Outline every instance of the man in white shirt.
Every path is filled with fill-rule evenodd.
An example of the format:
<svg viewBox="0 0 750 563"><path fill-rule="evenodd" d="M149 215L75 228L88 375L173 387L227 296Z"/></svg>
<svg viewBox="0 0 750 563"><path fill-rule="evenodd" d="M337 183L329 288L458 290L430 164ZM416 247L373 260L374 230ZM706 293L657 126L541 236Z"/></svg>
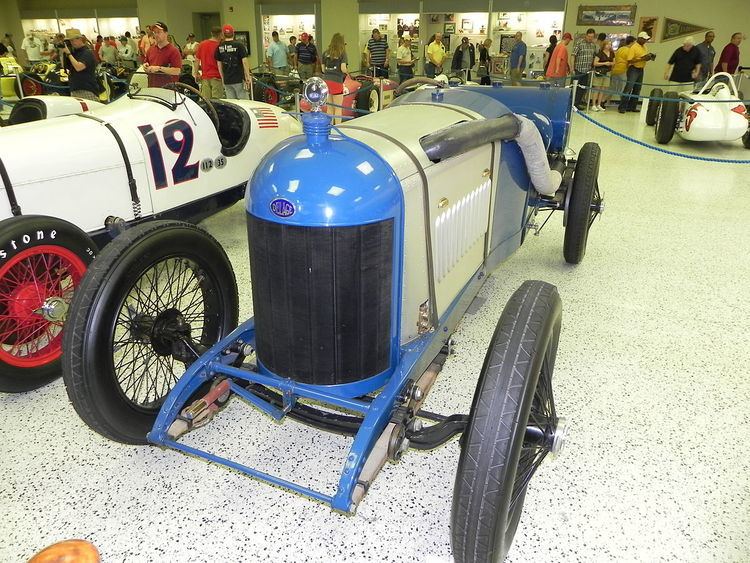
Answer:
<svg viewBox="0 0 750 563"><path fill-rule="evenodd" d="M136 65L135 54L128 40L128 38L123 36L119 38L120 44L117 56L123 66L130 69L135 69Z"/></svg>
<svg viewBox="0 0 750 563"><path fill-rule="evenodd" d="M40 40L31 33L26 37L24 38L21 48L25 51L30 64L36 63L40 61L43 44Z"/></svg>
<svg viewBox="0 0 750 563"><path fill-rule="evenodd" d="M195 35L193 33L189 33L186 39L186 42L182 49L182 53L185 60L189 62L194 67L195 59L195 53L198 47L198 43L195 39Z"/></svg>

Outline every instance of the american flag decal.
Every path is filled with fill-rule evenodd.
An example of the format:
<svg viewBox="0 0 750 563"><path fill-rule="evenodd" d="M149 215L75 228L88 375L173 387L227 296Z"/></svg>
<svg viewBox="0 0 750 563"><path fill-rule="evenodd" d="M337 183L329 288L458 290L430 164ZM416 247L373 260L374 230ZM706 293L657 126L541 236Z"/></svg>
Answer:
<svg viewBox="0 0 750 563"><path fill-rule="evenodd" d="M262 108L258 109L252 109L258 122L259 128L278 128L279 124L278 119L276 114L273 109L267 108Z"/></svg>

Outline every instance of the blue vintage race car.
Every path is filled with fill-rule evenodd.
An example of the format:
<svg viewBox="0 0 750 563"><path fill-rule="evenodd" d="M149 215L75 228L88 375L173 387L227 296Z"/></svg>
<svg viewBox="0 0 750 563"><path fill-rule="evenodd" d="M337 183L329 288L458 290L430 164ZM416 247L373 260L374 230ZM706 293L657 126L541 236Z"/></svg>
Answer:
<svg viewBox="0 0 750 563"><path fill-rule="evenodd" d="M354 512L385 461L396 461L411 447L428 450L463 432L452 514L452 542L455 561L499 561L507 554L517 527L529 480L543 459L561 449L567 427L556 411L551 382L561 325L561 302L555 287L540 281L525 282L510 299L492 337L469 414L446 415L426 412L421 407L450 350L452 332L488 275L521 245L538 212L565 211L564 259L577 264L584 256L589 228L602 207L598 188L599 146L587 142L574 161L565 155L571 103L570 89L466 87L420 90L399 98L391 107L332 130L328 115L316 110L303 116L304 134L283 141L258 166L247 186L246 205L254 316L238 325L238 291L231 265L219 244L200 228L177 222L155 222L125 231L97 256L75 295L64 337L64 378L71 402L90 428L118 442L166 446L209 459L325 503L346 514ZM230 397L237 397L278 421L288 418L353 438L332 496L183 443L179 437L208 423ZM305 85L307 101L316 109L326 101L326 84L314 78Z"/></svg>

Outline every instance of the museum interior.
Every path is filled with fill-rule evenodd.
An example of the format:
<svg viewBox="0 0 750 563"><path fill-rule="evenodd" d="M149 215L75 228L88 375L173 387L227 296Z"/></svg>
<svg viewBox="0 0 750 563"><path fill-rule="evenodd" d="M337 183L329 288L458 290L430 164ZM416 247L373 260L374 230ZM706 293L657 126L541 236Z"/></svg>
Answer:
<svg viewBox="0 0 750 563"><path fill-rule="evenodd" d="M600 6L576 0L0 0L0 503L0 562L498 562L750 562L750 431L750 302L743 288L750 278L750 189L750 12L736 0L709 5L671 0Z"/></svg>

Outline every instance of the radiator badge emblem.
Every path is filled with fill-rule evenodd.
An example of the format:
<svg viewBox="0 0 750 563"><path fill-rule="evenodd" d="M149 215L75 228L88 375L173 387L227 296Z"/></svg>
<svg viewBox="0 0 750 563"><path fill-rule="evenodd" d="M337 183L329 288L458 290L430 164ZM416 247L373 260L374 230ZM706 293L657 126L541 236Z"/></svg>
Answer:
<svg viewBox="0 0 750 563"><path fill-rule="evenodd" d="M282 218L286 218L290 217L295 214L296 210L294 204L286 199L282 198L277 198L271 201L270 208L271 212L277 216Z"/></svg>

